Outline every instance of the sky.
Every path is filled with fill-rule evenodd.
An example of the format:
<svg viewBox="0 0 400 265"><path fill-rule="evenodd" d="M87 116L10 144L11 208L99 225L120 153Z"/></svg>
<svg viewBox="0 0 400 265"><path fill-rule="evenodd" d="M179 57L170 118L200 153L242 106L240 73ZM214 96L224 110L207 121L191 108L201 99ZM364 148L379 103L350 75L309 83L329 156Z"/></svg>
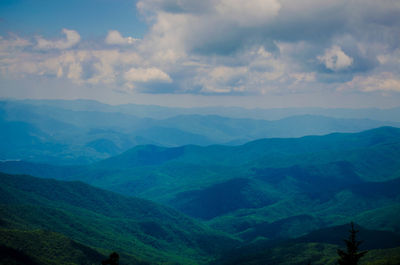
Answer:
<svg viewBox="0 0 400 265"><path fill-rule="evenodd" d="M355 108L376 107L383 108L400 106L400 1L396 0L213 0L56 0L1 0L0 5L0 98L69 99L86 98L113 104L131 103L189 107L194 106L234 106L271 108L282 107L344 107Z"/></svg>

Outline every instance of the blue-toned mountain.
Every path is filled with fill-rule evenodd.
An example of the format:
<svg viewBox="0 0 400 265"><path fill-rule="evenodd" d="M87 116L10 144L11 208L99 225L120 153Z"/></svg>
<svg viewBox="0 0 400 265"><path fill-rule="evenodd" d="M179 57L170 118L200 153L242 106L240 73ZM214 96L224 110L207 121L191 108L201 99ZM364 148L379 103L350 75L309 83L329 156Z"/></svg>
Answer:
<svg viewBox="0 0 400 265"><path fill-rule="evenodd" d="M399 214L390 212L400 204L399 189L400 191L400 130L389 126L358 133L336 133L323 136L309 136L298 138L277 138L256 140L240 146L213 145L204 147L191 145L178 147L164 147L149 145L135 147L120 155L86 166L76 167L61 167L40 165L23 162L0 162L0 170L12 173L28 173L34 169L38 176L72 180L80 180L99 187L127 195L132 195L148 199L170 206L193 217L208 221L211 226L250 241L260 236L267 238L298 236L316 228L348 222L354 219L368 228L389 230L399 232L400 228L397 221L384 223L385 218L391 215L391 220L400 220ZM258 232L275 226L274 234Z"/></svg>
<svg viewBox="0 0 400 265"><path fill-rule="evenodd" d="M399 121L373 120L363 117L357 118L321 116L324 112L319 113L295 112L290 117L284 116L279 120L271 120L255 119L251 116L238 118L223 111L208 112L199 110L197 114L195 110L185 109L175 110L161 107L132 105L112 106L90 101L79 100L75 101L9 101L0 101L0 128L3 132L0 138L0 160L27 160L33 162L60 164L87 164L119 154L135 146L150 144L168 147L174 147L193 144L203 146L214 144L238 145L261 138L282 137L299 137L307 135L320 135L336 132L357 132L382 126L391 126L400 127Z"/></svg>

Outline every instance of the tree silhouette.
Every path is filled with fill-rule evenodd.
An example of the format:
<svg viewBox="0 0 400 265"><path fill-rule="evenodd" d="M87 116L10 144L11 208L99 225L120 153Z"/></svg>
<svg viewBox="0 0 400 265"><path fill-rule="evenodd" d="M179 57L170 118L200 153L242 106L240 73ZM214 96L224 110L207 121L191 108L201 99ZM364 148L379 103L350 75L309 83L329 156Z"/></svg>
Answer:
<svg viewBox="0 0 400 265"><path fill-rule="evenodd" d="M357 241L356 239L356 235L359 231L354 229L354 224L355 223L351 222L351 228L349 238L346 240L344 240L346 244L347 249L344 251L340 249L337 250L337 252L340 257L338 260L338 264L341 265L357 265L359 260L369 251L365 251L359 252L359 245L363 242L361 241Z"/></svg>
<svg viewBox="0 0 400 265"><path fill-rule="evenodd" d="M111 253L108 259L102 261L102 265L118 265L119 263L119 256L116 252L112 252L114 253Z"/></svg>

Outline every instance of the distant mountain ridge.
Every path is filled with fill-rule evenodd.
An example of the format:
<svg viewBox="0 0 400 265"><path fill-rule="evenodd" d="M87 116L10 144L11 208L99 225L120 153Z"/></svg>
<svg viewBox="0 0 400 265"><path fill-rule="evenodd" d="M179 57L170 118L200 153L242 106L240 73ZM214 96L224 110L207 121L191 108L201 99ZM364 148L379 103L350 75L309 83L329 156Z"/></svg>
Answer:
<svg viewBox="0 0 400 265"><path fill-rule="evenodd" d="M315 112L293 111L291 116L284 116L278 120L265 120L252 117L238 117L231 115L226 111L205 111L201 109L172 109L163 107L132 105L112 106L93 101L78 100L74 101L56 101L40 100L12 101L0 101L0 129L4 132L0 136L0 159L20 159L35 162L58 164L87 164L119 154L135 146L149 144L170 147L194 144L204 146L215 144L237 145L261 138L284 137L299 137L307 135L321 135L336 132L357 132L383 126L389 126L400 127L400 122L392 121L373 120L368 115L355 118L350 118L321 116L324 112Z"/></svg>
<svg viewBox="0 0 400 265"><path fill-rule="evenodd" d="M400 122L400 106L386 109L372 108L332 108L310 107L274 108L259 108L227 107L216 106L212 107L195 107L189 108L169 107L154 105L126 104L118 105L111 105L92 100L83 99L73 100L35 100L29 99L27 100L7 100L20 102L24 104L37 105L54 106L77 111L95 111L118 112L134 115L138 117L161 119L165 119L181 115L191 115L195 114L202 115L218 115L226 117L235 118L261 119L268 120L277 120L298 115L319 115L336 118L361 119L371 119L375 120Z"/></svg>

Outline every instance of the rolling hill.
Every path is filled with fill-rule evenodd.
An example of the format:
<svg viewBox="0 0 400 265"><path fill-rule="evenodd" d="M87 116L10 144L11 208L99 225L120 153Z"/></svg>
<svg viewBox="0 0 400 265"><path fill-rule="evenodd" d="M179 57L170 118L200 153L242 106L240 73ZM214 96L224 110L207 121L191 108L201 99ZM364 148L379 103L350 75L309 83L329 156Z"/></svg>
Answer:
<svg viewBox="0 0 400 265"><path fill-rule="evenodd" d="M218 255L221 250L234 246L238 241L224 234L215 231L173 210L142 199L129 198L110 192L98 189L79 182L62 182L54 180L36 178L24 175L14 175L0 174L0 223L5 235L15 232L16 236L23 236L25 232L20 231L30 231L29 237L44 233L32 231L38 229L51 231L62 234L82 244L95 248L106 250L110 251L117 251L126 256L128 261L141 260L157 264L161 263L202 264L208 262ZM15 248L16 245L3 238L6 246ZM57 238L57 235L49 235Z"/></svg>
<svg viewBox="0 0 400 265"><path fill-rule="evenodd" d="M339 248L345 248L345 244L343 240L348 234L349 224L347 224L314 231L299 238L288 240L282 240L273 242L260 240L248 245L239 247L227 253L220 259L212 264L255 264L271 264L298 265L303 264L332 265L337 264L338 256L336 252ZM363 241L359 249L368 251L367 255L361 259L360 265L374 265L385 264L392 265L399 264L400 260L399 250L400 240L400 236L394 233L381 231L370 230L357 226L358 233L356 238Z"/></svg>
<svg viewBox="0 0 400 265"><path fill-rule="evenodd" d="M0 264L98 264L112 251L117 251L121 257L121 264L135 264L139 265L152 264L286 264L291 265L308 263L317 264L335 264L337 258L336 249L343 248L343 238L347 235L348 225L342 225L318 229L323 220L316 222L315 217L305 215L292 217L267 224L250 225L242 228L245 232L239 233L240 240L216 231L173 210L142 199L130 198L95 188L79 182L65 182L22 175L12 175L0 173ZM361 248L370 250L361 264L377 265L382 263L394 265L399 263L400 233L372 230L357 226L360 231L358 235L364 242ZM295 236L299 225L304 228L300 236ZM310 220L315 224L311 227L303 227L310 224Z"/></svg>
<svg viewBox="0 0 400 265"><path fill-rule="evenodd" d="M62 265L73 264L80 264L85 265L98 264L107 257L95 250L74 241L60 234L48 231L38 230L26 231L16 230L0 229L0 259L0 264L38 264L53 265L58 264Z"/></svg>
<svg viewBox="0 0 400 265"><path fill-rule="evenodd" d="M260 236L270 239L300 236L315 229L345 223L355 219L369 229L381 229L399 232L397 222L383 222L389 215L393 221L399 219L398 214L390 212L400 204L399 189L400 191L400 130L389 126L358 133L336 133L323 136L309 136L298 138L275 138L258 140L239 146L229 146L215 145L203 147L191 145L171 148L149 145L135 147L120 155L86 166L76 168L47 166L21 162L4 162L0 164L0 170L16 173L38 172L38 176L83 181L92 185L130 196L136 196L152 200L174 208L188 215L206 221L214 228L234 235L246 241L252 241Z"/></svg>

